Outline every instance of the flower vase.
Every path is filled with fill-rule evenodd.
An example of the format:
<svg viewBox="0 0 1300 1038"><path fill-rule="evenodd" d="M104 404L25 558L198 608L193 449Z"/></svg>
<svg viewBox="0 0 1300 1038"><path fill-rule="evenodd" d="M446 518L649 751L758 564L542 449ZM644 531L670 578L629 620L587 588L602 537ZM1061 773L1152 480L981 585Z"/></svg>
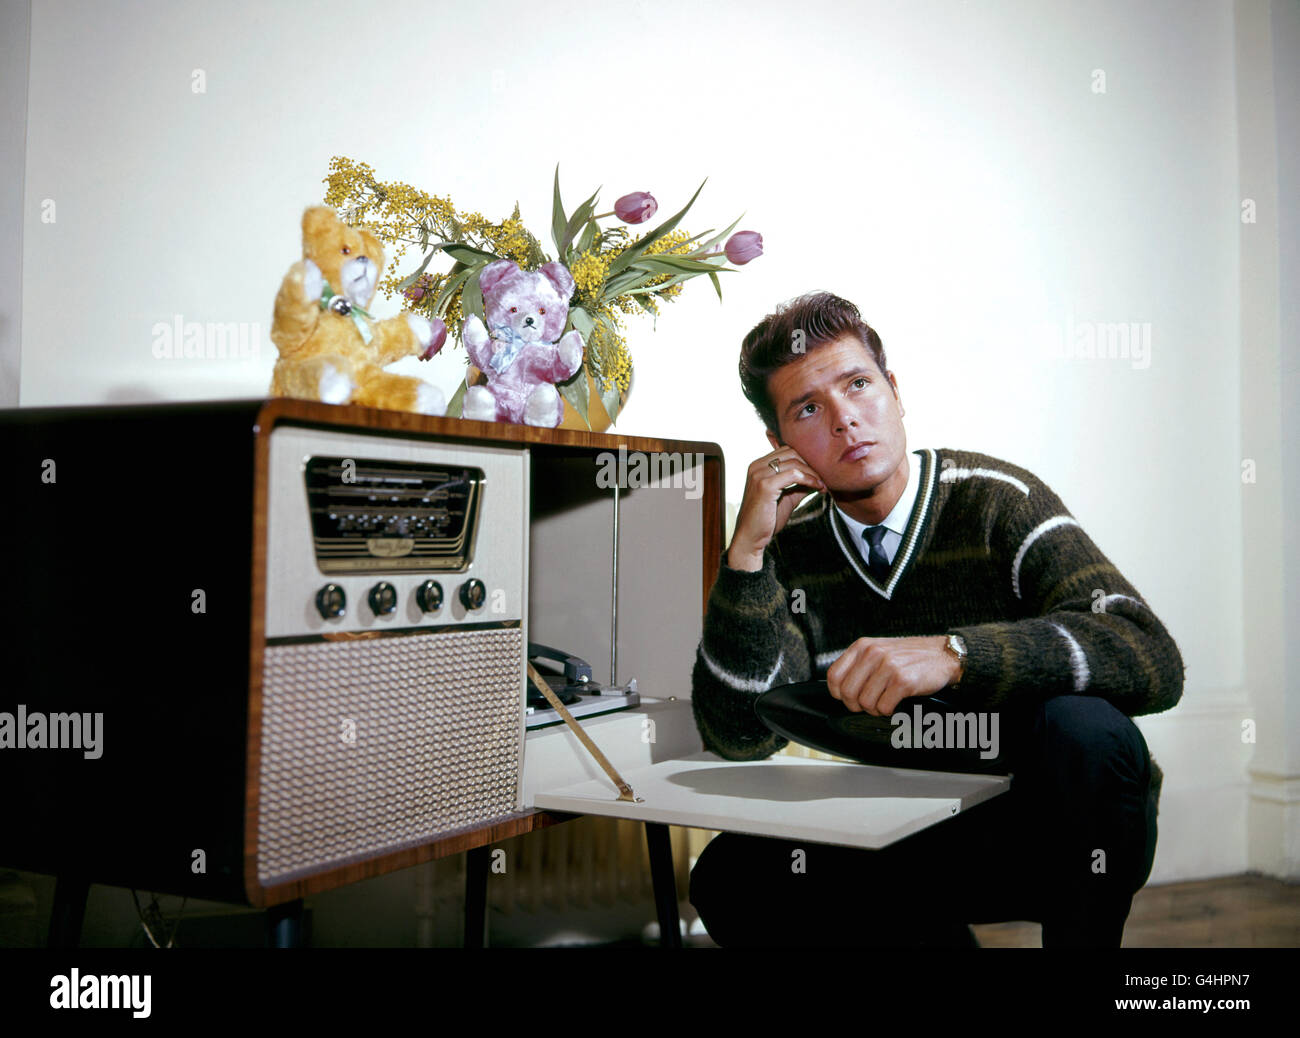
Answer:
<svg viewBox="0 0 1300 1038"><path fill-rule="evenodd" d="M583 372L588 384L588 422L584 422L582 417L568 401L564 401L564 413L558 428L570 430L604 432L610 428L613 423L601 399L599 391L593 379L584 367ZM486 385L487 379L478 368L469 364L466 381L467 386ZM626 404L627 392L620 392L620 409Z"/></svg>

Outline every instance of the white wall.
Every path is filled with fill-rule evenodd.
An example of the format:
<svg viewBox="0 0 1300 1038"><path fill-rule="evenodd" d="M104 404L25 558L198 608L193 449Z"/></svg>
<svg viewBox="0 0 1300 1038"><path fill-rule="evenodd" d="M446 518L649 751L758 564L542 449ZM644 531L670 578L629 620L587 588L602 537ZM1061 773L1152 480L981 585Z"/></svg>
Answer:
<svg viewBox="0 0 1300 1038"><path fill-rule="evenodd" d="M0 186L0 241L13 243L0 257L0 407L11 408L19 405L20 348L21 332L19 325L22 307L22 187L24 178L30 17L30 0L8 0L0 5Z"/></svg>
<svg viewBox="0 0 1300 1038"><path fill-rule="evenodd" d="M767 255L724 279L725 303L698 281L651 326L633 324L637 379L619 430L718 441L728 457L728 498L738 500L746 462L766 448L760 425L738 391L736 357L741 335L777 301L820 286L854 298L882 335L904 399L911 444L981 449L1028 467L1047 481L1170 627L1189 667L1184 706L1142 725L1169 776L1154 880L1239 872L1247 866L1244 779L1248 749L1234 736L1248 705L1243 643L1242 334L1234 5L1224 2L1051 2L784 3L470 4L391 2L369 14L339 0L276 4L35 0L32 6L23 252L21 404L264 396L275 354L267 335L278 280L298 255L300 209L320 199L329 158L341 153L487 214L505 216L517 199L527 223L545 239L556 160L570 206L601 184L606 202L629 190L652 190L666 215L710 177L687 227L723 226L744 209L743 226L763 232ZM155 360L152 327L179 314L185 321L259 323L262 349L254 361ZM1133 322L1150 330L1150 361L1058 357L1051 346L1084 326ZM453 388L464 356L450 350L431 365L399 366ZM1215 833L1206 833L1206 796L1216 805ZM194 69L206 76L206 93L192 92Z"/></svg>

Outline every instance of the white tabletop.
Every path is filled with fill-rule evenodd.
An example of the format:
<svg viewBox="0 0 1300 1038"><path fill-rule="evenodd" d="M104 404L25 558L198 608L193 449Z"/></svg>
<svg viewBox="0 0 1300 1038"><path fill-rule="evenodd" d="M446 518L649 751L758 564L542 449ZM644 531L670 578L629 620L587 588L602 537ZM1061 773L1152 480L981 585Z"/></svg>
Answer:
<svg viewBox="0 0 1300 1038"><path fill-rule="evenodd" d="M1010 787L1011 777L896 769L807 758L776 756L761 761L733 762L704 751L622 773L641 803L619 801L617 787L605 777L535 793L534 804L538 808L874 849L881 848L1004 792Z"/></svg>

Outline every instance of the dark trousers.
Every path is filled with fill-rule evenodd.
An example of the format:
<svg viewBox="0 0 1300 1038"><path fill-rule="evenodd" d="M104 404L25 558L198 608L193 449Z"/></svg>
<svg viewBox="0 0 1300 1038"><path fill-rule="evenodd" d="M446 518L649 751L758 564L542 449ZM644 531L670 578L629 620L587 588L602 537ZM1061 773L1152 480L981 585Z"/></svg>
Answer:
<svg viewBox="0 0 1300 1038"><path fill-rule="evenodd" d="M1158 834L1148 746L1134 723L1103 698L1070 695L1052 698L1028 709L1002 712L999 725L1014 776L1007 792L885 848L869 850L724 833L710 841L691 872L690 897L711 937L722 946L816 946L931 947L974 943L966 924L1021 920L1041 922L1043 946L1119 947L1132 896L1149 877Z"/></svg>

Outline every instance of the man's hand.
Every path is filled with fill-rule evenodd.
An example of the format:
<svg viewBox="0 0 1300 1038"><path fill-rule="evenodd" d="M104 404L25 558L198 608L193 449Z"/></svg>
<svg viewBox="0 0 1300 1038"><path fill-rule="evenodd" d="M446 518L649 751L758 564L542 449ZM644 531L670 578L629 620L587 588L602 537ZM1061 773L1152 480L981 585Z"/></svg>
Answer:
<svg viewBox="0 0 1300 1038"><path fill-rule="evenodd" d="M888 716L908 697L929 695L942 690L959 677L960 662L945 649L946 636L932 636L897 638L858 638L826 671L829 693L853 712L865 712L878 716Z"/></svg>
<svg viewBox="0 0 1300 1038"><path fill-rule="evenodd" d="M753 461L748 468L745 490L728 554L728 565L734 569L755 572L762 568L764 550L770 541L784 526L793 510L811 493L827 489L821 479L791 446L783 446Z"/></svg>

